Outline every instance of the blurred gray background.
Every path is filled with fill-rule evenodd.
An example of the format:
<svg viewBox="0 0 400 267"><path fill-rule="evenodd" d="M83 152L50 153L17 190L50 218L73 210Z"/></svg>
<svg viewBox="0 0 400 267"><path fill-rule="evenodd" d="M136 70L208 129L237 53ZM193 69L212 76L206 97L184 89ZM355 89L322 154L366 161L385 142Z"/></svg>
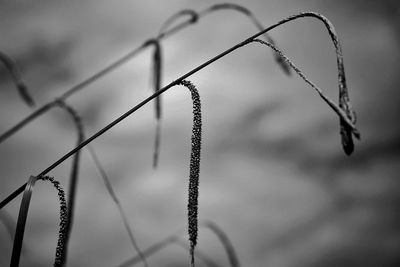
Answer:
<svg viewBox="0 0 400 267"><path fill-rule="evenodd" d="M233 1L246 6L267 26L297 12L311 10L325 14L335 26L342 44L350 96L358 117L362 140L356 143L355 153L349 157L344 154L340 144L338 117L296 74L288 78L276 64L269 49L255 44L242 48L192 76L190 80L198 87L202 98L203 116L203 145L200 180L199 218L217 223L230 237L243 266L299 267L334 266L400 266L399 210L400 132L398 125L399 106L400 26L398 1L268 0ZM157 34L159 28L169 16L182 9L201 10L221 1L144 1L0 0L0 50L15 58L38 105L44 104ZM153 104L147 105L98 139L93 144L126 211L139 246L143 249L186 226L186 214L191 124L191 101L187 89L176 87L163 95L164 111L159 169L151 168L155 126ZM87 151L83 150L74 226L69 249L68 266L116 266L135 255L118 213ZM70 118L58 109L53 109L0 145L1 200L26 181L32 175L39 173L75 146L76 134ZM87 135L93 134L151 93L151 48L126 64L67 100L83 117ZM233 11L222 11L208 16L198 23L163 41L164 62L163 85L169 82L257 31L247 18ZM305 73L333 99L337 99L337 76L334 49L323 24L310 17L286 24L269 32L278 45ZM28 217L21 266L51 266L54 258L58 227L58 203L56 193L48 183L38 182L35 188ZM3 65L0 65L0 132L3 132L32 112L20 99ZM169 246L148 259L150 266L186 266L189 260L187 251L177 246ZM227 266L228 262L222 246L209 230L200 228L198 248L222 266ZM8 266L12 247L12 239L4 225L0 225L0 266ZM50 173L67 188L71 161L68 160ZM0 212L4 222L7 215L16 221L21 196Z"/></svg>

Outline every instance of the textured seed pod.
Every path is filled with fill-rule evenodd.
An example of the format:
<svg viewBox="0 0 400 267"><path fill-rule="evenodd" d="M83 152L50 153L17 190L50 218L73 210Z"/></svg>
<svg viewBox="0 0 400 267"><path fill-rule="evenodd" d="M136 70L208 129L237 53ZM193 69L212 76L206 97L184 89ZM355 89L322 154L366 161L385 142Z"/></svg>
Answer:
<svg viewBox="0 0 400 267"><path fill-rule="evenodd" d="M186 87L190 90L193 104L193 123L191 141L191 145L190 168L189 177L188 216L188 229L190 245L191 265L194 266L194 249L197 243L198 227L198 193L199 181L200 163L201 141L202 126L201 111L201 105L199 93L195 87L190 81L183 80L178 84L180 84Z"/></svg>
<svg viewBox="0 0 400 267"><path fill-rule="evenodd" d="M38 177L38 180L48 181L52 183L54 187L58 192L60 208L60 216L59 231L57 244L55 256L54 267L60 267L64 265L65 259L65 254L67 238L68 219L67 206L65 195L65 193L59 182L52 177L46 176Z"/></svg>

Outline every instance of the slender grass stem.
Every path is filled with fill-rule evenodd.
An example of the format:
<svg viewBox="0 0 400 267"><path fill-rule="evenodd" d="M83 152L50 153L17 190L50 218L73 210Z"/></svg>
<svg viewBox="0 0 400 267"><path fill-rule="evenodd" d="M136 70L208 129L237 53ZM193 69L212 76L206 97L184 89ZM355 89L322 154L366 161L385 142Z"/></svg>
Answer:
<svg viewBox="0 0 400 267"><path fill-rule="evenodd" d="M27 185L25 188L23 197L21 202L15 234L13 247L11 259L10 264L11 267L18 267L19 265L21 252L25 230L25 227L34 186L37 180L50 181L57 190L59 198L60 206L60 214L59 235L56 250L54 265L55 267L59 267L63 266L65 261L64 252L66 248L67 228L67 222L68 218L67 213L67 205L65 199L65 195L64 191L60 185L59 182L54 180L54 178L46 176L47 177L39 177L31 176L28 181Z"/></svg>
<svg viewBox="0 0 400 267"><path fill-rule="evenodd" d="M62 256L66 261L67 257L68 246L71 236L72 229L74 218L75 204L79 174L79 163L81 154L79 150L74 155L72 160L72 164L69 184L68 197L68 216L66 230L66 241L65 248L62 252L66 254ZM73 121L76 128L78 138L77 139L78 146L85 138L83 125L80 117L76 111L63 100L56 101L57 106L65 111L69 114Z"/></svg>
<svg viewBox="0 0 400 267"><path fill-rule="evenodd" d="M69 89L59 97L45 104L18 123L2 134L0 136L0 144L25 126L41 115L50 108L53 107L56 102L60 100L65 100L76 93L108 74L115 70L126 63L152 44L153 39L149 39L141 45L93 75ZM191 10L184 10L174 15L167 20L168 23L163 25L162 30L158 35L156 39L159 41L172 35L182 30L198 21L200 17L215 11L225 9L230 9L237 10L248 15L256 26L261 30L264 28L250 11L243 7L233 4L218 4L197 13ZM191 14L191 19L182 22L169 29L166 29L171 23L179 17L187 14ZM273 40L267 36L267 40L273 43ZM266 34L266 30L265 32L262 34ZM280 59L276 61L280 62Z"/></svg>
<svg viewBox="0 0 400 267"><path fill-rule="evenodd" d="M125 228L128 234L131 243L133 247L138 254L139 259L142 261L145 267L149 267L147 262L146 257L139 247L134 237L133 232L129 224L128 219L123 208L121 203L114 190L112 186L109 178L96 153L94 149L91 145L88 145L87 148L91 157L93 160L95 165L101 176L109 194L117 207L118 211L120 215Z"/></svg>
<svg viewBox="0 0 400 267"><path fill-rule="evenodd" d="M27 87L23 81L22 76L18 68L16 63L6 54L0 51L0 60L4 65L9 72L18 91L22 99L28 106L33 107L35 104L33 99L29 93Z"/></svg>
<svg viewBox="0 0 400 267"><path fill-rule="evenodd" d="M157 39L152 39L147 42L154 46L153 58L152 67L152 81L153 91L156 92L161 89L162 79L162 53L161 42ZM161 118L162 114L161 109L161 96L158 96L155 100L155 107L156 129L153 159L153 168L156 168L158 164L159 152L160 141L161 135Z"/></svg>
<svg viewBox="0 0 400 267"><path fill-rule="evenodd" d="M124 223L125 228L126 228L131 242L135 250L138 254L142 256L142 260L145 267L149 266L146 261L146 260L136 242L132 231L129 226L127 219L118 199L112 188L107 175L94 150L91 146L87 146L89 153L101 175L109 193L112 198L117 206ZM78 180L78 165L80 153L78 151L74 156L71 175L68 199L69 204L67 225L66 242L64 253L65 253L64 258L67 259L67 250L72 229L75 199ZM75 124L78 135L79 144L83 140L85 135L82 120L79 114L72 106L68 105L65 101L59 100L57 103L59 107L66 111L70 116Z"/></svg>
<svg viewBox="0 0 400 267"><path fill-rule="evenodd" d="M265 41L259 39L255 39L251 42L255 42L260 43L269 47L278 53L279 53L282 58L287 62L290 67L294 69L297 74L308 84L314 89L315 89L322 99L338 114L340 119L344 121L345 121L346 124L352 125L353 122L351 120L341 107L337 105L324 94L320 88L316 86L313 82L304 75L303 72L292 63L291 60L286 57L281 50L277 49L274 45ZM360 135L357 129L350 128L355 136L359 139Z"/></svg>
<svg viewBox="0 0 400 267"><path fill-rule="evenodd" d="M221 243L225 250L229 259L230 265L232 267L240 267L239 261L236 253L233 246L225 232L215 223L211 221L202 221L199 223L199 227L204 227L209 229L218 239ZM186 230L180 230L174 234L167 237L159 241L152 245L143 252L148 258L153 255L169 245L175 243L188 250L190 250L190 246L191 245L187 246L186 242L182 241L180 237ZM204 262L207 266L214 267L220 266L205 255L197 249L194 252L194 256ZM140 259L138 255L129 259L118 265L118 267L127 267L132 266L139 262Z"/></svg>
<svg viewBox="0 0 400 267"><path fill-rule="evenodd" d="M265 28L262 24L252 12L247 8L243 6L233 3L220 3L211 6L203 11L199 12L199 16L202 16L207 15L216 11L225 10L231 10L236 11L243 14L249 18L251 22L255 25L258 30L261 31ZM280 56L279 54L275 53L274 52L275 60L281 67L285 74L290 75L290 69L286 63ZM263 35L266 41L275 45L275 41L266 33L263 34Z"/></svg>
<svg viewBox="0 0 400 267"><path fill-rule="evenodd" d="M254 41L258 37L271 30L283 24L296 19L309 16L316 16L316 13L310 12L306 12L288 17L242 41L217 55L183 75L162 88L158 92L154 93L111 122L106 126L82 142L77 146L52 164L40 173L40 175L45 175L55 168L78 151L122 121L139 109L158 96L162 94L185 79L225 56L242 47ZM0 203L0 209L6 205L17 196L24 191L26 184L24 184L17 189L7 197ZM359 133L354 124L345 114L342 110L338 114L343 121L352 131L355 136L358 137Z"/></svg>

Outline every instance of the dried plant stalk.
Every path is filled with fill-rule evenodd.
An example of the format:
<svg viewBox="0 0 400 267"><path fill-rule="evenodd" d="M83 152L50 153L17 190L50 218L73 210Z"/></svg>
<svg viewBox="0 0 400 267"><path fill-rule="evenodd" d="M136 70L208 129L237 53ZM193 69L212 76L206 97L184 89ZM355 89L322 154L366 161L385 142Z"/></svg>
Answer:
<svg viewBox="0 0 400 267"><path fill-rule="evenodd" d="M228 236L218 225L211 221L203 221L201 224L209 229L217 236L224 248L228 257L231 266L234 267L240 267L240 263L236 252Z"/></svg>
<svg viewBox="0 0 400 267"><path fill-rule="evenodd" d="M323 22L330 36L334 46L337 60L338 75L339 97L339 106L341 110L343 110L346 116L345 117L340 117L340 132L342 143L343 148L345 153L349 156L354 150L354 143L352 137L352 135L358 139L360 139L360 135L358 131L353 127L356 122L356 114L352 108L349 100L348 89L346 83L345 73L344 69L343 56L341 45L338 36L332 23L324 16L318 13L312 12L304 12L288 17L274 25L278 26L299 18L309 17L313 17Z"/></svg>
<svg viewBox="0 0 400 267"><path fill-rule="evenodd" d="M188 249L186 243L177 235L172 235L154 244L144 251L145 257L149 257L155 254L164 248L171 244L175 244L185 249ZM194 254L196 258L203 262L206 266L211 267L219 267L219 265L211 259L197 249ZM118 265L118 267L126 267L133 266L139 262L140 262L140 257L136 256Z"/></svg>
<svg viewBox="0 0 400 267"><path fill-rule="evenodd" d="M240 265L237 254L227 234L215 223L211 221L202 221L199 225L199 227L205 227L209 229L218 239L221 243L224 248L229 260L231 267L240 267ZM180 239L180 235L185 231L178 231L177 233L170 236L157 242L144 251L144 254L148 257L156 253L167 246L174 243L178 244L182 247L187 248L185 242ZM196 257L204 262L208 266L213 267L217 267L218 265L203 253L196 249L195 254ZM140 258L138 256L131 258L118 265L120 267L127 267L132 266L139 262Z"/></svg>
<svg viewBox="0 0 400 267"><path fill-rule="evenodd" d="M201 15L210 13L216 11L221 10L225 10L229 9L232 10L237 11L247 16L257 28L259 31L263 31L265 28L262 24L257 18L250 10L243 6L233 3L219 3L221 4L216 4L206 9L200 13ZM285 74L289 75L291 74L289 66L286 63L283 59L278 53L274 53L275 60L281 67ZM275 45L275 43L273 39L266 33L262 34L268 42L271 43Z"/></svg>
<svg viewBox="0 0 400 267"><path fill-rule="evenodd" d="M147 42L154 46L153 58L152 63L153 64L152 69L152 80L153 84L154 92L155 93L159 91L161 87L162 73L162 50L160 41L157 39L152 39ZM153 162L153 168L156 168L158 164L159 152L160 141L161 133L161 115L162 117L161 108L161 96L158 96L155 100L155 106L156 128L155 141L154 145Z"/></svg>
<svg viewBox="0 0 400 267"><path fill-rule="evenodd" d="M165 86L155 93L143 100L139 103L114 120L91 136L53 163L39 174L44 176L78 151L122 121L152 100L178 84L182 81L213 63L226 56L236 50L253 42L256 38L269 31L283 24L296 19L309 16L312 17L317 17L316 13L310 12L302 13L288 17L261 31L253 35L222 52L186 73L181 76L174 81ZM352 133L356 138L360 138L360 134L349 116L333 102L320 93L320 95L323 99L339 116L349 129L351 128ZM0 210L4 207L16 197L24 191L27 184L25 183L8 196L2 201L0 203ZM36 118L36 115L32 115L27 122L24 122L24 125L35 118ZM306 83L312 84L308 79ZM20 124L18 128L22 127ZM268 43L270 47L272 45ZM117 63L121 64L123 63L119 62Z"/></svg>
<svg viewBox="0 0 400 267"><path fill-rule="evenodd" d="M199 181L200 163L201 141L202 124L201 113L201 105L199 93L195 87L191 82L186 80L182 80L179 84L187 87L190 91L193 104L193 124L191 140L190 172L189 177L189 185L188 216L188 229L190 245L191 266L194 266L194 250L197 243L198 227L198 193Z"/></svg>
<svg viewBox="0 0 400 267"><path fill-rule="evenodd" d="M189 9L185 9L176 13L167 19L160 28L159 33L157 39L159 39L167 33L169 28L174 22L180 18L185 16L189 16L189 18L186 23L193 24L197 22L199 18L199 16L197 12L193 10Z"/></svg>
<svg viewBox="0 0 400 267"><path fill-rule="evenodd" d="M108 191L113 200L117 207L121 216L125 227L128 233L131 243L143 262L144 266L147 267L148 265L146 260L135 240L133 233L128 223L127 219L120 203L112 187L107 175L94 150L91 146L88 146L89 153L101 175ZM77 183L78 181L78 167L79 157L80 151L74 155L70 182L69 205L69 209L68 213L69 215L67 229L66 248L63 252L67 253L67 249L72 229L74 207ZM83 140L85 135L81 117L75 109L64 101L60 99L57 103L59 107L66 111L70 116L75 124L78 135L78 144Z"/></svg>
<svg viewBox="0 0 400 267"><path fill-rule="evenodd" d="M29 93L27 87L23 81L21 75L21 74L16 64L9 56L4 53L0 51L0 61L2 61L6 68L10 73L14 83L20 95L23 100L28 106L33 107L35 104L33 99Z"/></svg>
<svg viewBox="0 0 400 267"><path fill-rule="evenodd" d="M72 161L71 171L70 178L68 196L68 213L66 239L65 249L62 251L66 254L62 257L66 260L67 256L68 246L71 235L74 218L75 203L76 197L77 186L79 177L79 164L81 153L79 150L78 152L74 154ZM84 131L82 121L78 113L70 106L66 102L62 100L58 100L56 103L59 107L67 112L73 120L74 124L75 124L78 137L77 140L77 146L84 140Z"/></svg>
<svg viewBox="0 0 400 267"><path fill-rule="evenodd" d="M26 188L25 186L24 194L22 199L18 217L17 226L15 233L14 242L11 260L10 265L12 267L18 267L19 265L20 257L23 241L25 231L25 227L29 209L32 194L35 183L38 180L45 180L50 181L57 190L59 198L60 206L60 216L59 233L54 264L55 267L59 267L63 266L65 258L64 257L64 252L66 248L67 228L67 222L68 218L67 213L67 205L65 199L65 194L63 190L58 181L55 181L53 177L43 176L38 177L34 176L31 176L28 181Z"/></svg>
<svg viewBox="0 0 400 267"><path fill-rule="evenodd" d="M111 184L110 180L95 151L89 144L87 148L94 163L101 176L109 194L117 207L117 208L129 237L131 243L138 254L139 260L143 262L144 266L147 267L148 265L146 257L139 247L134 237L133 232L129 224L128 219L118 197L117 196Z"/></svg>
<svg viewBox="0 0 400 267"><path fill-rule="evenodd" d="M338 106L323 93L322 90L318 87L305 76L302 71L298 68L284 55L282 51L281 51L272 44L259 39L255 39L251 41L254 42L260 43L266 45L281 55L281 56L296 73L307 83L314 89L315 89L320 96L338 115L342 124L345 125L346 129L350 131L350 134L355 134L353 135L357 138L361 137L358 131L354 126L352 118L347 115L346 111L341 108L340 105ZM345 153L348 154L352 153L353 150L349 150L348 145L344 144L342 140L342 143ZM341 124L341 135L343 127ZM341 139L343 140L343 134ZM351 148L354 149L354 146Z"/></svg>

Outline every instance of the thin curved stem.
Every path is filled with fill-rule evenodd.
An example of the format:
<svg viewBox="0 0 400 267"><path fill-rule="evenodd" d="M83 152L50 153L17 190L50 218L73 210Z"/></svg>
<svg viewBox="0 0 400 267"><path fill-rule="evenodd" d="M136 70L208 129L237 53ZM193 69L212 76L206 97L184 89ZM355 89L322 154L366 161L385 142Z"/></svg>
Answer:
<svg viewBox="0 0 400 267"><path fill-rule="evenodd" d="M217 224L211 221L202 221L201 225L211 230L217 237L220 241L224 248L229 260L231 267L240 267L240 263L236 252L233 245L228 236Z"/></svg>
<svg viewBox="0 0 400 267"><path fill-rule="evenodd" d="M37 180L50 181L58 192L59 201L60 205L60 212L59 235L56 249L54 265L56 267L60 267L64 265L65 261L65 257L64 251L66 247L67 227L67 205L65 199L65 194L59 182L48 176L44 177L39 177L31 176L28 181L27 186L25 189L23 197L21 201L19 212L12 253L10 264L11 267L18 267L19 265L21 250L25 231L25 227L34 186Z"/></svg>
<svg viewBox="0 0 400 267"><path fill-rule="evenodd" d="M75 204L77 188L78 181L79 175L78 176L79 170L79 163L81 154L79 150L74 155L72 161L72 165L70 179L69 183L68 198L68 217L67 224L66 239L65 250L63 250L64 254L65 252L64 259L67 259L67 254L68 246L71 235L74 217ZM62 100L57 100L56 105L65 111L69 114L73 121L76 128L77 134L78 135L77 142L78 146L84 139L84 131L82 122L80 117L76 111L70 106Z"/></svg>
<svg viewBox="0 0 400 267"><path fill-rule="evenodd" d="M315 13L301 13L282 20L275 24L259 32L219 54L193 69L162 88L157 92L148 97L113 121L103 128L88 138L48 167L39 174L44 175L48 173L74 154L81 149L125 119L133 113L155 98L164 93L171 88L192 75L225 56L242 47L252 42L259 36L283 24L295 19L306 16L309 14L315 15ZM0 210L23 191L26 185L26 184L21 186L0 203ZM341 112L338 114L347 126L347 127L351 128L353 133L357 136L359 133L354 124Z"/></svg>
<svg viewBox="0 0 400 267"><path fill-rule="evenodd" d="M218 239L224 247L232 267L238 267L240 266L238 258L233 246L228 237L219 226L215 223L211 221L202 221L199 223L199 227L204 227L209 229ZM180 235L186 231L181 229L174 234L157 242L144 251L144 254L148 257L156 253L165 247L172 243L177 243L183 247L187 249L186 243L180 240ZM208 266L213 267L217 267L218 265L203 254L197 248L193 255L201 260ZM132 266L139 262L139 256L134 257L129 259L118 265L118 267L127 267Z"/></svg>
<svg viewBox="0 0 400 267"><path fill-rule="evenodd" d="M261 31L265 28L262 24L257 18L250 10L243 6L233 3L219 3L221 4L216 4L211 6L203 11L199 12L199 15L205 15L221 10L233 10L241 13L247 16L256 27L259 31ZM286 65L285 61L281 58L279 54L274 53L275 59L275 60L281 67L284 72L288 75L290 75L290 68ZM267 41L275 45L275 43L273 39L266 33L263 34L263 35Z"/></svg>
<svg viewBox="0 0 400 267"><path fill-rule="evenodd" d="M197 12L193 10L189 9L185 9L176 13L167 19L164 23L160 28L159 33L157 39L158 39L162 36L168 33L168 29L175 21L181 17L185 16L189 16L189 19L184 23L192 24L196 23L199 19L199 16Z"/></svg>
<svg viewBox="0 0 400 267"><path fill-rule="evenodd" d="M29 93L27 87L23 81L21 74L18 68L16 63L6 54L0 51L0 61L2 61L6 68L9 72L18 91L22 99L28 106L33 107L35 104L33 99Z"/></svg>
<svg viewBox="0 0 400 267"><path fill-rule="evenodd" d="M110 180L97 155L94 149L91 145L88 145L87 148L94 163L101 176L109 194L113 200L116 205L122 220L125 228L128 234L130 241L138 255L139 259L143 262L144 266L148 266L145 254L141 250L138 245L134 237L133 232L128 222L128 219L123 208L121 203L114 190L110 182Z"/></svg>
<svg viewBox="0 0 400 267"><path fill-rule="evenodd" d="M313 82L304 75L302 71L298 68L284 55L282 51L277 48L272 44L262 40L258 39L254 39L252 42L260 43L269 47L279 54L298 75L308 84L314 89L315 89L322 99L338 114L339 118L349 125L353 125L351 120L340 106L337 105L324 94L320 88L316 86ZM358 138L360 137L358 130L354 128L350 128L355 136Z"/></svg>
<svg viewBox="0 0 400 267"><path fill-rule="evenodd" d="M147 262L140 249L133 235L133 233L128 223L127 218L117 197L113 190L113 189L107 175L94 150L89 144L87 148L91 157L94 162L96 167L99 171L110 195L116 204L121 216L125 227L127 231L131 242L135 250L141 258L143 262L145 267L149 267L148 266ZM71 234L73 219L74 207L78 178L78 164L79 160L80 152L78 152L74 155L73 162L73 166L71 174L70 185L69 189L68 202L69 203L67 233L65 254L68 252L67 251L69 240ZM81 117L75 109L64 101L60 99L57 103L59 107L66 111L70 116L75 124L78 135L78 144L83 140L85 135L82 121ZM66 258L66 254L65 255L64 258Z"/></svg>
<svg viewBox="0 0 400 267"><path fill-rule="evenodd" d="M103 77L104 76L118 68L130 60L150 45L151 45L153 39L149 39L140 46L93 75L69 89L55 100L48 102L11 128L4 133L0 135L0 143L1 143L35 119L40 116L59 100L65 100L74 94ZM213 11L224 9L232 9L240 11L245 14L247 14L259 29L262 30L262 26L251 12L243 7L233 4L219 4L206 9L198 13L192 10L184 10L174 15L167 20L169 26L171 23L182 15L191 14L191 19L184 21L169 29L165 29L159 33L156 39L159 41L170 36L191 25L198 21L201 15L205 15ZM274 42L268 35L267 40ZM285 66L281 64L281 65L285 71ZM277 58L278 63L282 61ZM267 32L266 30L263 34Z"/></svg>
<svg viewBox="0 0 400 267"><path fill-rule="evenodd" d="M154 46L152 72L153 91L156 92L161 89L162 79L162 50L161 43L159 39L151 39L147 43ZM155 141L154 145L153 162L153 168L156 168L158 164L160 140L161 136L161 118L162 114L161 109L161 96L158 96L155 100L155 108L156 128Z"/></svg>

